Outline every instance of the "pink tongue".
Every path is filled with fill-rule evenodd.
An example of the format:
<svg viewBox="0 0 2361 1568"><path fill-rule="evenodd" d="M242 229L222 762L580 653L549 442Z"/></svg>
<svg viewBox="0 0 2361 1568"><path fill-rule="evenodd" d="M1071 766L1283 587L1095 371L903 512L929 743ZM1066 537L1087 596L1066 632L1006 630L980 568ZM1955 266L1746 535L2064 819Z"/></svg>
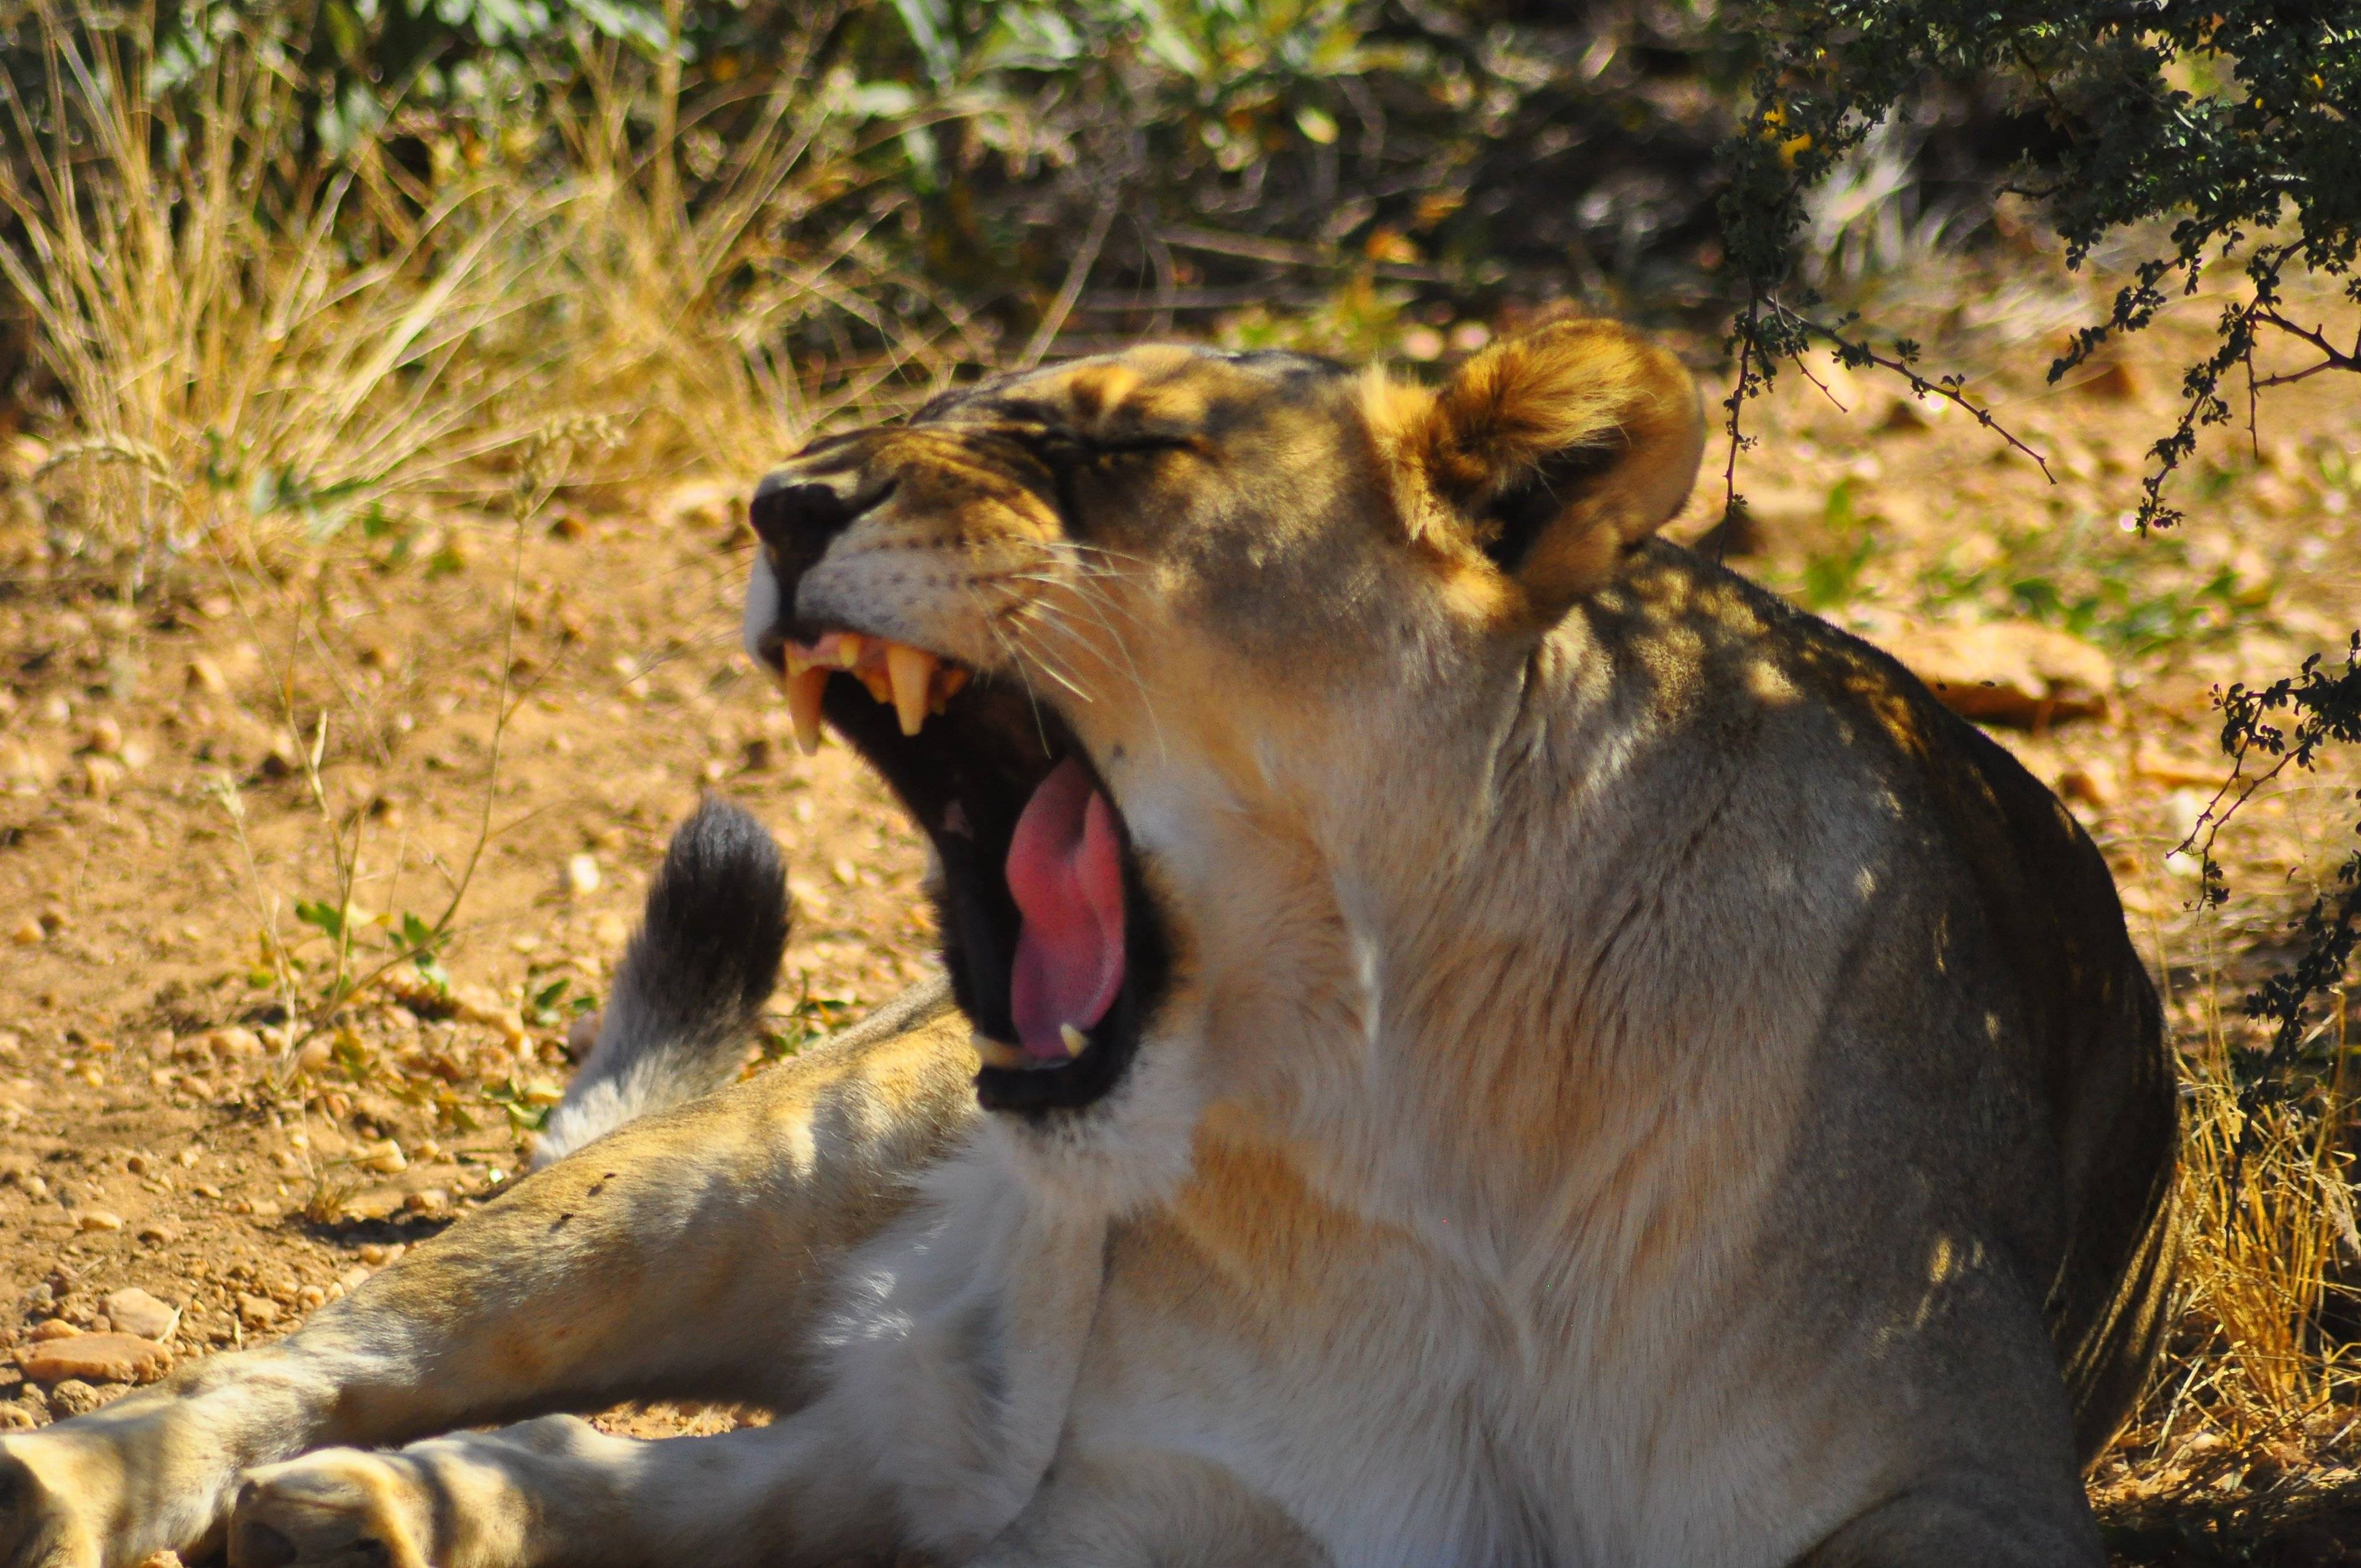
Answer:
<svg viewBox="0 0 2361 1568"><path fill-rule="evenodd" d="M1112 1004L1123 981L1125 921L1119 844L1112 808L1078 761L1060 762L1037 788L1016 825L1005 865L1006 881L1022 917L1012 976L1012 1012L1020 1044L1031 1056L1061 1060L1069 1055L1060 1032L1064 1024L1086 1030L1099 1022Z"/></svg>

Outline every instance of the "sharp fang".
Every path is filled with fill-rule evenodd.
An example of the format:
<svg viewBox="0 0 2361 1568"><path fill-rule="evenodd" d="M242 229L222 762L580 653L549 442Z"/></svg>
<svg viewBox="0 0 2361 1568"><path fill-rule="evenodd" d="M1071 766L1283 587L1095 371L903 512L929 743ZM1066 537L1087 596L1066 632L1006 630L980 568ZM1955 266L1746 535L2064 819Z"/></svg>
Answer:
<svg viewBox="0 0 2361 1568"><path fill-rule="evenodd" d="M958 665L943 665L935 672L928 705L929 713L939 716L946 711L950 699L969 682L969 673Z"/></svg>
<svg viewBox="0 0 2361 1568"><path fill-rule="evenodd" d="M928 652L892 642L885 650L885 663L893 701L903 735L912 738L919 733L927 715L929 682L939 661Z"/></svg>
<svg viewBox="0 0 2361 1568"><path fill-rule="evenodd" d="M1069 1022L1060 1025L1060 1037L1070 1058L1078 1058L1088 1048L1089 1042L1082 1031Z"/></svg>
<svg viewBox="0 0 2361 1568"><path fill-rule="evenodd" d="M840 634L836 649L836 657L840 667L851 671L859 663L863 649L863 639L857 633L848 631Z"/></svg>
<svg viewBox="0 0 2361 1568"><path fill-rule="evenodd" d="M875 664L851 672L865 687L874 701L882 705L891 705L894 700L892 685L884 669Z"/></svg>
<svg viewBox="0 0 2361 1568"><path fill-rule="evenodd" d="M983 1037L975 1037L972 1043L984 1065L1004 1070L1026 1070L1033 1065L1033 1058L1022 1048Z"/></svg>
<svg viewBox="0 0 2361 1568"><path fill-rule="evenodd" d="M830 674L826 668L810 667L787 675L782 682L798 747L806 756L816 755L820 740L819 721L823 692Z"/></svg>

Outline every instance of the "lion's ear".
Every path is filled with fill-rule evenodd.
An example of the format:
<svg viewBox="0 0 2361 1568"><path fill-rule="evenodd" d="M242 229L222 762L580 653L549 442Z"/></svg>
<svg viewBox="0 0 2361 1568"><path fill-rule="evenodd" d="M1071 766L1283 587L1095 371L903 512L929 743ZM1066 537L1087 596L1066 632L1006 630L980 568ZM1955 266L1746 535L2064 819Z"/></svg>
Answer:
<svg viewBox="0 0 2361 1568"><path fill-rule="evenodd" d="M1698 390L1685 367L1662 346L1615 323L1567 321L1495 345L1469 359L1444 386L1431 392L1388 384L1371 388L1370 422L1413 536L1436 527L1460 531L1520 587L1536 612L1552 617L1608 576L1620 554L1676 514L1692 488L1703 449L1704 423Z"/></svg>

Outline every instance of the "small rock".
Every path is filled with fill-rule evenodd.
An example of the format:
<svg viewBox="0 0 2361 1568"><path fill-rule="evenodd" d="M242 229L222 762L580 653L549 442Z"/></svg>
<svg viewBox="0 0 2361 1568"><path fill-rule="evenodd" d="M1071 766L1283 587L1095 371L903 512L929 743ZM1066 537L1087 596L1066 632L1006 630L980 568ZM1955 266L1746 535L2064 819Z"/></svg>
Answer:
<svg viewBox="0 0 2361 1568"><path fill-rule="evenodd" d="M399 1173L407 1168L408 1161L398 1141L390 1137L360 1146L354 1154L355 1163L363 1168L378 1174L390 1175Z"/></svg>
<svg viewBox="0 0 2361 1568"><path fill-rule="evenodd" d="M73 1324L62 1319L51 1318L36 1324L29 1332L29 1338L36 1343L79 1336L82 1331Z"/></svg>
<svg viewBox="0 0 2361 1568"><path fill-rule="evenodd" d="M80 1378L70 1378L60 1383L49 1391L49 1401L53 1415L60 1419L87 1414L107 1404L128 1390L126 1387L96 1387Z"/></svg>
<svg viewBox="0 0 2361 1568"><path fill-rule="evenodd" d="M1926 430L1949 408L1948 402L1933 398L1896 395L1890 400L1883 416L1877 422L1875 429L1887 433L1906 433Z"/></svg>
<svg viewBox="0 0 2361 1568"><path fill-rule="evenodd" d="M87 745L92 751L104 755L118 755L124 751L125 736L120 721L110 715L103 715L93 722L87 739Z"/></svg>
<svg viewBox="0 0 2361 1568"><path fill-rule="evenodd" d="M10 932L10 941L20 946L38 945L46 939L48 931L38 918L28 916L13 927Z"/></svg>
<svg viewBox="0 0 2361 1568"><path fill-rule="evenodd" d="M2059 795L2068 800L2102 809L2111 806L2119 796L2119 787L2114 768L2103 759L2095 759L2069 766L2058 775L2057 788Z"/></svg>
<svg viewBox="0 0 2361 1568"><path fill-rule="evenodd" d="M566 879L569 892L577 898L596 893L601 884L601 872L595 857L586 852L573 855L566 863Z"/></svg>
<svg viewBox="0 0 2361 1568"><path fill-rule="evenodd" d="M237 1313L240 1320L247 1327L254 1329L267 1328L277 1322L280 1310L278 1304L267 1298L249 1294L241 1294L236 1299Z"/></svg>
<svg viewBox="0 0 2361 1568"><path fill-rule="evenodd" d="M109 756L93 754L82 759L85 792L94 801L104 801L111 798L127 776L127 771L120 761Z"/></svg>
<svg viewBox="0 0 2361 1568"><path fill-rule="evenodd" d="M1946 706L1968 718L2028 728L2105 713L2116 682L2113 663L2103 652L2067 632L2036 623L2017 621L1960 627L1923 627L1905 630L1886 640L1886 650L1917 675Z"/></svg>
<svg viewBox="0 0 2361 1568"><path fill-rule="evenodd" d="M475 988L461 988L452 993L453 1015L460 1021L495 1029L511 1047L529 1038L518 1009L502 1003L487 992Z"/></svg>
<svg viewBox="0 0 2361 1568"><path fill-rule="evenodd" d="M126 1221L119 1215L108 1211L93 1209L82 1212L77 1217L76 1223L82 1231L93 1233L119 1231L125 1227Z"/></svg>
<svg viewBox="0 0 2361 1568"><path fill-rule="evenodd" d="M2083 395L2108 401L2124 401L2137 399L2142 389L2140 379L2128 365L2119 360L2110 360L2099 366L2094 373L2071 385L2074 390Z"/></svg>
<svg viewBox="0 0 2361 1568"><path fill-rule="evenodd" d="M160 1343L168 1342L177 1328L180 1313L175 1308L138 1288L128 1288L107 1294L102 1303L115 1328L138 1337Z"/></svg>
<svg viewBox="0 0 2361 1568"><path fill-rule="evenodd" d="M228 683L219 663L208 655L200 654L193 657L188 663L186 673L186 685L209 696L219 696L228 694Z"/></svg>
<svg viewBox="0 0 2361 1568"><path fill-rule="evenodd" d="M167 1347L133 1334L111 1332L83 1334L46 1342L32 1348L21 1363L27 1379L49 1385L72 1379L114 1383L147 1382L162 1374L172 1363ZM53 1401L62 1389L52 1389Z"/></svg>
<svg viewBox="0 0 2361 1568"><path fill-rule="evenodd" d="M0 1431L31 1430L41 1424L40 1415L27 1405L13 1401L0 1402Z"/></svg>
<svg viewBox="0 0 2361 1568"><path fill-rule="evenodd" d="M408 1212L427 1215L438 1215L448 1211L450 1204L447 1191L437 1188L423 1188L407 1194L403 1201L403 1208Z"/></svg>
<svg viewBox="0 0 2361 1568"><path fill-rule="evenodd" d="M137 1233L137 1237L140 1242L151 1245L167 1245L180 1239L181 1233L178 1227L169 1223L158 1221L151 1221L141 1224Z"/></svg>

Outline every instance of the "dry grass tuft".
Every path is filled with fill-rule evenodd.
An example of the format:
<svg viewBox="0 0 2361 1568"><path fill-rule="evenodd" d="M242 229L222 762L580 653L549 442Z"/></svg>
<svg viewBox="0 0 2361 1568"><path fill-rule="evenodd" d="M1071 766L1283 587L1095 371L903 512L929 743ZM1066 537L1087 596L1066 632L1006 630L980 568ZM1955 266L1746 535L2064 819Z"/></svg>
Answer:
<svg viewBox="0 0 2361 1568"><path fill-rule="evenodd" d="M454 188L415 217L399 214L360 168L289 167L285 150L298 114L289 82L233 37L180 95L150 96L150 29L109 29L87 7L68 16L46 3L39 11L49 73L46 103L6 103L21 159L0 165L0 198L23 228L23 243L0 247L0 271L26 302L40 356L68 399L67 423L41 474L52 534L72 557L120 570L127 592L208 548L252 561L305 532L323 537L364 506L452 484L515 444L536 421L517 395L550 371L545 356L516 356L533 339L524 319L550 297L518 241L531 216L511 196L478 181Z"/></svg>
<svg viewBox="0 0 2361 1568"><path fill-rule="evenodd" d="M22 236L0 245L0 278L22 298L38 355L65 394L59 437L40 472L51 554L114 576L127 598L192 558L283 571L282 551L426 502L492 500L537 433L589 417L611 422L632 437L570 481L760 465L843 409L867 407L983 351L955 309L887 270L867 238L892 203L876 203L815 241L810 219L861 187L863 126L826 73L779 71L747 135L694 172L683 167L679 73L612 48L589 61L588 108L556 98L558 168L489 161L421 180L368 138L334 159L290 151L307 145L294 87L253 39L235 32L173 93L151 94L153 27L41 0L37 9L49 70L44 98L27 103L0 82L16 156L0 159L0 199Z"/></svg>

